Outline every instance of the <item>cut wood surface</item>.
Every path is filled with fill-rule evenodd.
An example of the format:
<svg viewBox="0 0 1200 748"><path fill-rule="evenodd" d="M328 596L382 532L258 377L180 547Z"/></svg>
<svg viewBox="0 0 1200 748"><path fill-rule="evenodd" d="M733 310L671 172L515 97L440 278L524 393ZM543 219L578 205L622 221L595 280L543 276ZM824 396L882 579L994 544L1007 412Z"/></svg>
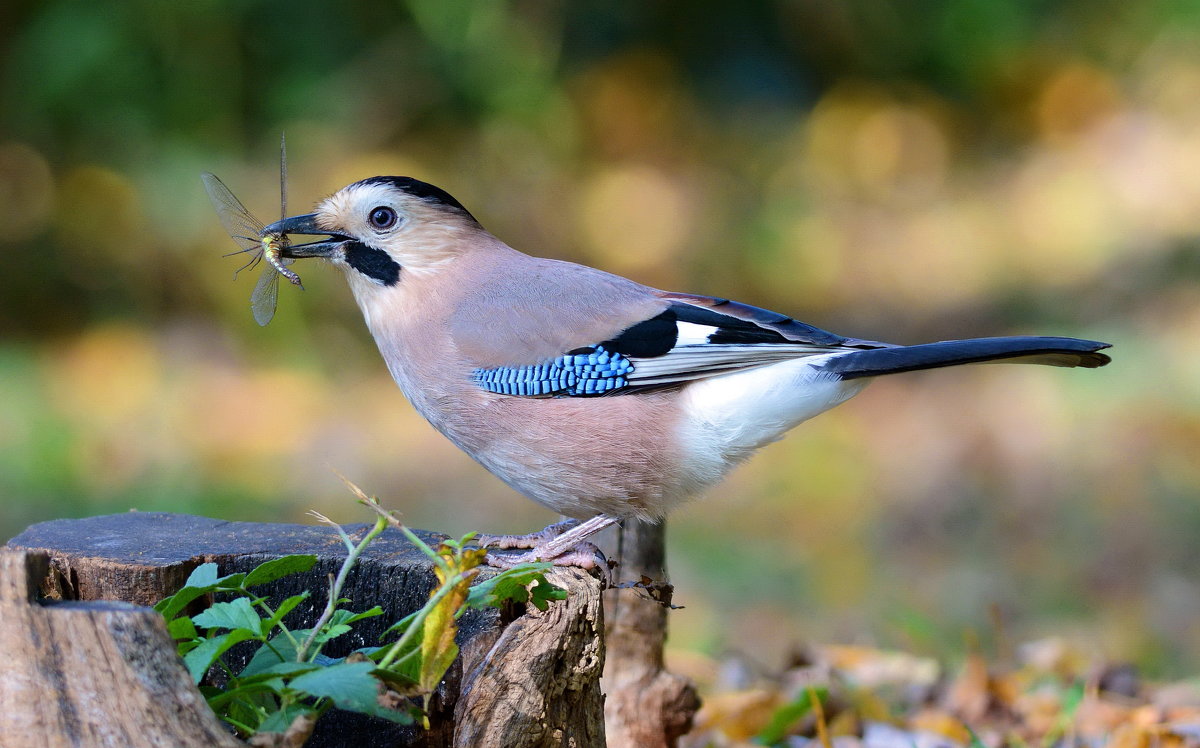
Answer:
<svg viewBox="0 0 1200 748"><path fill-rule="evenodd" d="M111 601L41 605L34 598L48 568L48 558L42 554L0 549L0 654L5 672L0 680L0 746L51 748L83 746L233 748L243 744L228 734L202 698L175 653L161 616L143 607Z"/></svg>
<svg viewBox="0 0 1200 748"><path fill-rule="evenodd" d="M599 678L603 655L599 581L579 571L555 571L552 580L569 589L568 601L551 605L549 611L515 611L505 618L495 611L468 614L462 619L458 638L463 655L450 670L431 707L432 729L427 732L345 712L331 712L319 721L309 746L548 746L569 745L585 748L604 745ZM49 600L120 600L149 606L179 588L197 565L216 561L222 574L248 570L267 560L294 553L315 554L319 561L311 571L257 588L274 604L307 588L315 594L286 618L289 627L309 627L321 613L330 574L336 573L347 551L332 527L232 522L179 514L133 512L75 520L59 520L33 525L8 543L9 548L48 557L47 571L36 584ZM398 533L389 529L370 545L342 589L356 611L380 604L386 614L357 623L355 632L332 641L324 652L335 657L375 643L385 627L423 605L435 583L429 560ZM70 669L89 667L86 652L79 652ZM435 545L446 536L417 531L428 544ZM359 538L368 525L344 526L351 535ZM10 745L3 737L6 716L0 713L0 745ZM0 618L0 636L8 631L11 621ZM163 644L174 663L173 646Z"/></svg>

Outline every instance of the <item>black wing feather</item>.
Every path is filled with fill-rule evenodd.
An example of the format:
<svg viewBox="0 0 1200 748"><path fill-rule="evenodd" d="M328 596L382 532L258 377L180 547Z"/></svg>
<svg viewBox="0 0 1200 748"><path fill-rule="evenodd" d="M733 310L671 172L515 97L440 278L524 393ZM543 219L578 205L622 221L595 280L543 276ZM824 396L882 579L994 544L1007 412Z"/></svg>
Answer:
<svg viewBox="0 0 1200 748"><path fill-rule="evenodd" d="M799 321L781 313L722 298L680 293L663 293L663 297L673 302L671 308L675 310L680 320L718 327L718 339L710 341L716 343L801 343L824 347L876 348L892 347L890 344L844 337Z"/></svg>
<svg viewBox="0 0 1200 748"><path fill-rule="evenodd" d="M947 341L886 349L859 351L832 358L821 367L843 379L850 379L981 362L1022 360L1022 362L1059 366L1097 368L1110 362L1109 356L1097 352L1112 346L1102 342L1060 337L1015 336L1011 337Z"/></svg>
<svg viewBox="0 0 1200 748"><path fill-rule="evenodd" d="M629 327L616 337L601 343L606 349L630 357L650 358L666 355L675 345L678 338L677 316L674 310L669 308L657 316Z"/></svg>

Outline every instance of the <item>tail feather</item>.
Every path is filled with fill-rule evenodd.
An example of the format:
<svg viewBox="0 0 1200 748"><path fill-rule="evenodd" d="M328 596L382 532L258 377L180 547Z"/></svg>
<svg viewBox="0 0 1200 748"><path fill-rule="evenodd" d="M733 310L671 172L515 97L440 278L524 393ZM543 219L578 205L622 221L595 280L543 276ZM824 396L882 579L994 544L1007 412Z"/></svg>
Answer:
<svg viewBox="0 0 1200 748"><path fill-rule="evenodd" d="M1099 368L1112 360L1100 351L1111 346L1107 343L1070 338L1023 336L946 341L919 345L856 351L832 357L821 368L844 379L851 379L973 363L994 362L1025 363L1069 367Z"/></svg>

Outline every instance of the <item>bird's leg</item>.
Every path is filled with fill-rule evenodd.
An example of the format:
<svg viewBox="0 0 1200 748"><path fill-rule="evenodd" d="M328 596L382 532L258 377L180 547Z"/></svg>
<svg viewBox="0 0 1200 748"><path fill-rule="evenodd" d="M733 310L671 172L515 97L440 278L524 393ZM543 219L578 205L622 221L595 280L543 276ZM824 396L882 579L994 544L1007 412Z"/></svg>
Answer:
<svg viewBox="0 0 1200 748"><path fill-rule="evenodd" d="M503 549L530 549L535 548L562 534L581 523L578 519L568 519L550 525L538 532L522 535L479 535L476 540L481 547Z"/></svg>
<svg viewBox="0 0 1200 748"><path fill-rule="evenodd" d="M603 556L593 544L586 542L587 538L618 522L619 518L608 515L598 515L583 522L569 521L573 525L563 531L549 532L569 523L559 523L529 537L543 536L526 553L514 555L489 553L487 563L507 569L519 563L538 561L548 561L557 566L575 566L589 569L594 568L605 569L607 565ZM521 547L500 545L499 547Z"/></svg>

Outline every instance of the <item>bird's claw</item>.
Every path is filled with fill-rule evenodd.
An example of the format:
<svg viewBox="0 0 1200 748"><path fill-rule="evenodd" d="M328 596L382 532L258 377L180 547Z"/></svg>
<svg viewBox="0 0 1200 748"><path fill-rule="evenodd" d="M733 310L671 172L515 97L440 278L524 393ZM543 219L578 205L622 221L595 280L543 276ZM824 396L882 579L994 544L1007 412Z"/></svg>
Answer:
<svg viewBox="0 0 1200 748"><path fill-rule="evenodd" d="M549 562L555 567L570 567L581 568L588 571L599 570L601 577L607 585L611 585L612 581L610 564L597 546L589 542L584 541L551 558L542 558L541 546L532 546L530 550L523 553L498 553L490 550L486 557L486 563L497 568L508 569L523 563L542 562ZM502 548L518 546L498 546Z"/></svg>
<svg viewBox="0 0 1200 748"><path fill-rule="evenodd" d="M579 520L569 519L548 526L538 532L522 535L478 535L476 541L482 548L509 549L535 549L579 524Z"/></svg>

